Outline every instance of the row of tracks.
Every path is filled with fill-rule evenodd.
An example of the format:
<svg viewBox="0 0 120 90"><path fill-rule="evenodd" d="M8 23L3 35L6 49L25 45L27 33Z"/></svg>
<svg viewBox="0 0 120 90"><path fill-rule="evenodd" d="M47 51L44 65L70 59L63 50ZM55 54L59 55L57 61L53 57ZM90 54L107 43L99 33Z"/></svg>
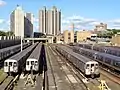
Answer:
<svg viewBox="0 0 120 90"><path fill-rule="evenodd" d="M64 59L66 58L64 58L55 50L52 49L54 48L49 47L52 54L56 57L57 57L57 61L59 64L59 66L64 73L71 86L71 90L89 90L89 89L85 83L84 83L82 79L84 78L85 79L84 75L82 75L78 70L77 72L77 68L75 71L75 67L73 70L73 66L69 65L71 64Z"/></svg>
<svg viewBox="0 0 120 90"><path fill-rule="evenodd" d="M0 90L15 90L13 89L17 90L21 90L22 87L22 90L24 89L28 89L29 90L28 88L29 88L32 86L30 85L25 84L30 82L31 83L32 83L33 89L30 89L32 90L36 89L34 90L46 90L44 89L48 90L45 88L46 84L45 82L47 82L44 80L47 80L46 73L46 71L45 73L43 69L43 73L41 73L32 75L31 74L32 78L29 78L30 74L25 74L24 70L23 73L15 76L16 77L10 76L9 76L5 73L4 73L2 69L4 68L1 68L1 72L2 71L0 75ZM27 79L33 79L30 81L30 80L27 82L26 83ZM22 74L22 79L20 78L21 76ZM1 78L2 76L2 80Z"/></svg>
<svg viewBox="0 0 120 90"><path fill-rule="evenodd" d="M101 80L103 80L106 81L106 83L108 83L108 87L112 88L113 90L116 87L116 90L117 90L117 88L120 88L120 74L116 73L108 69L101 66L100 66L100 74L101 74L101 77L99 79L94 79L93 81L92 79L89 80L91 82L91 84L93 84L93 85L99 85L101 83ZM71 46L68 46L68 45L64 45L67 46L68 48L73 49ZM112 82L113 84L111 84ZM111 82L111 83L110 82ZM110 84L109 83L110 83Z"/></svg>
<svg viewBox="0 0 120 90"><path fill-rule="evenodd" d="M56 57L57 58L56 60L59 64L60 69L64 72L65 75L71 86L71 90L99 90L98 85L99 87L100 82L100 78L99 78L92 80L94 79L88 79L81 73L80 72L75 66L74 68L74 65L68 61L60 54L53 48L49 47L49 52L51 53L52 57ZM18 80L20 75L18 75L15 77L8 76L6 75L4 79L0 82L0 90L9 90L13 89ZM41 86L40 84L38 88L40 88L40 86L43 87L39 90L49 90L48 79L47 72L43 72L42 78L41 79L43 80L37 82L42 82L41 83ZM114 82L118 84L120 84L120 80L119 76L114 75L116 76L113 75L115 74L111 74L109 71L105 70L103 71L102 69L101 73L104 77L109 78L112 82L113 78L112 80L111 77L114 78ZM56 90L58 90L57 85L55 78L55 75L53 69L52 69L51 69L54 81L55 89ZM50 67L52 68L52 65L50 61L48 59L49 64L50 62ZM32 77L38 77L38 75L34 76ZM87 82L83 80L88 80L88 82ZM38 83L36 82L35 82L36 85ZM107 72L108 74L105 73ZM34 88L32 89L34 90Z"/></svg>
<svg viewBox="0 0 120 90"><path fill-rule="evenodd" d="M53 77L53 82L52 82L54 86L54 90L57 90L57 86L54 73L52 66L52 64L50 60L49 53L48 49L49 51L48 47L46 47L46 51L48 59L48 63L49 63L48 67L51 71L51 73ZM47 89L49 90L49 83L47 83ZM49 82L48 79L48 73L46 74L47 76L47 80L45 81ZM49 68L49 66L50 66L50 67Z"/></svg>
<svg viewBox="0 0 120 90"><path fill-rule="evenodd" d="M57 56L59 61L58 62L60 61L60 63L65 63L66 65L69 69L74 75L76 77L81 81L83 85L81 86L83 86L87 89L84 90L100 90L101 87L99 86L101 83L101 81L105 79L106 80L105 78L106 78L109 78L107 77L112 78L108 76L110 75L106 75L105 77L105 74L104 75L102 71L101 76L104 77L104 78L99 77L101 78L90 79L92 78L87 78L78 70L80 69L78 69L71 63L67 60L53 48L51 49L52 51L51 52L56 56Z"/></svg>

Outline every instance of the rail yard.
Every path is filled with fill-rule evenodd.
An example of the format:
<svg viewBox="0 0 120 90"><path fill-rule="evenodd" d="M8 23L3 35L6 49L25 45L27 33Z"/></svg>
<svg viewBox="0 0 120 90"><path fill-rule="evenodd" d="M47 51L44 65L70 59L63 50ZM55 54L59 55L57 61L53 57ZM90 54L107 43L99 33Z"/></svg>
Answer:
<svg viewBox="0 0 120 90"><path fill-rule="evenodd" d="M83 44L77 44L70 46L72 45L66 44L45 44L41 42L38 42L34 43L23 43L22 45L23 49L21 52L21 45L8 46L4 46L6 47L0 49L0 90L120 90L120 48L111 46L103 46L105 47L95 45Z"/></svg>

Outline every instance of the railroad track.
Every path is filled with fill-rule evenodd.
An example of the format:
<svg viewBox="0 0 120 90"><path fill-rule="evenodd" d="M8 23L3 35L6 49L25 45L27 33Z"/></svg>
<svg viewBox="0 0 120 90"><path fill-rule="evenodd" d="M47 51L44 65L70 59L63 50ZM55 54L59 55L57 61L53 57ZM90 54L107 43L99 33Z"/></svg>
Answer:
<svg viewBox="0 0 120 90"><path fill-rule="evenodd" d="M2 76L2 80L0 81L0 85L2 85L2 84L8 77L8 75L3 73L2 71L2 75L0 75L1 78Z"/></svg>
<svg viewBox="0 0 120 90"><path fill-rule="evenodd" d="M100 83L101 79L99 78L92 79L88 78L87 78L81 73L79 69L75 67L72 63L67 60L59 53L54 49L52 50L57 53L57 54L61 59L62 60L65 62L66 62L67 66L72 69L70 69L73 73L74 71L74 73L77 77L80 81L81 79L82 84L85 86L86 90L98 90L99 88L99 86L101 82Z"/></svg>
<svg viewBox="0 0 120 90"><path fill-rule="evenodd" d="M11 90L14 86L14 84L17 80L19 76L19 75L14 76L16 77L8 76L3 80L3 81L0 86L0 90Z"/></svg>
<svg viewBox="0 0 120 90"><path fill-rule="evenodd" d="M49 55L48 56L49 51L48 46L46 52L47 50L46 54L47 52L48 62L50 64L52 76L53 76L53 81L55 90L57 90L57 86L56 82L55 77L52 66Z"/></svg>
<svg viewBox="0 0 120 90"><path fill-rule="evenodd" d="M74 69L73 68L65 59L64 57L63 59L63 55L62 57L56 50L52 50L51 48L51 53L53 53L55 57L56 56L58 58L57 61L59 64L62 70L62 72L63 70L68 80L71 84L72 88L72 90L78 90L76 89L80 90L78 89L85 90L89 90L84 82L82 81L83 77L80 77L80 74L78 73L79 72ZM68 67L68 71L64 70L64 68L67 69ZM71 73L71 75L68 74ZM72 79L71 80L71 78L72 78ZM76 83L78 84L75 84Z"/></svg>
<svg viewBox="0 0 120 90"><path fill-rule="evenodd" d="M100 67L101 74L106 77L113 81L114 82L120 85L120 75L115 74L115 73L108 70L102 67Z"/></svg>

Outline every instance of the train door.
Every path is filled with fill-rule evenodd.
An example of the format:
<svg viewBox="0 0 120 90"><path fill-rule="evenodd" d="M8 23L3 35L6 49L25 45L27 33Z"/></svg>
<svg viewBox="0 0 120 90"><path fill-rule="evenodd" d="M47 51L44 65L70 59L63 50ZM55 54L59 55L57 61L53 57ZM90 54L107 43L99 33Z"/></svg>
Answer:
<svg viewBox="0 0 120 90"><path fill-rule="evenodd" d="M30 65L29 61L26 61L26 70L30 70L30 68L29 63Z"/></svg>
<svg viewBox="0 0 120 90"><path fill-rule="evenodd" d="M34 68L34 61L31 61L31 70L35 69Z"/></svg>
<svg viewBox="0 0 120 90"><path fill-rule="evenodd" d="M91 63L91 71L90 69L91 73L92 75L95 71L95 64L93 63Z"/></svg>
<svg viewBox="0 0 120 90"><path fill-rule="evenodd" d="M13 62L13 70L14 72L18 72L18 67L16 66L18 66L17 62Z"/></svg>
<svg viewBox="0 0 120 90"><path fill-rule="evenodd" d="M90 75L90 64L86 64L85 67L85 73L86 75Z"/></svg>
<svg viewBox="0 0 120 90"><path fill-rule="evenodd" d="M33 62L35 63L34 67L37 72L38 70L38 61Z"/></svg>
<svg viewBox="0 0 120 90"><path fill-rule="evenodd" d="M8 72L8 68L9 62L4 62L4 72Z"/></svg>
<svg viewBox="0 0 120 90"><path fill-rule="evenodd" d="M95 65L95 74L99 75L99 64L97 62Z"/></svg>
<svg viewBox="0 0 120 90"><path fill-rule="evenodd" d="M13 71L13 62L9 62L9 66L8 64L9 70L10 72Z"/></svg>

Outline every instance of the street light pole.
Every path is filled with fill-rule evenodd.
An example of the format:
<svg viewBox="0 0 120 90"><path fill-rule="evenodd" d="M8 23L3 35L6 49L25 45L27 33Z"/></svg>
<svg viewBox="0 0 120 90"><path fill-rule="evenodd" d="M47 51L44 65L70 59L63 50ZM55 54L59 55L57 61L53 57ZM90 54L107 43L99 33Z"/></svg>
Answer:
<svg viewBox="0 0 120 90"><path fill-rule="evenodd" d="M21 34L21 53L22 51L22 32Z"/></svg>

